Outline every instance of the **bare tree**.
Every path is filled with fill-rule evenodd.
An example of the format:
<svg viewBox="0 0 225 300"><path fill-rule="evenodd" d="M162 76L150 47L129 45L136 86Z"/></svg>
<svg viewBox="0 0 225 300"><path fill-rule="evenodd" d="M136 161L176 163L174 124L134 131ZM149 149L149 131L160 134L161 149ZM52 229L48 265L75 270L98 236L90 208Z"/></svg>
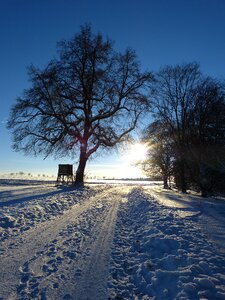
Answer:
<svg viewBox="0 0 225 300"><path fill-rule="evenodd" d="M224 176L225 168L225 100L224 85L218 81L209 77L203 79L197 88L196 95L193 108L190 112L189 133L188 141L189 139L189 164L191 164L191 171L195 173L191 177L200 188L202 196L206 196L215 189L221 189L216 182L217 181L218 174Z"/></svg>
<svg viewBox="0 0 225 300"><path fill-rule="evenodd" d="M212 78L203 76L199 70L199 65L195 63L174 66L169 66L163 67L156 77L156 82L153 96L155 104L155 112L153 122L149 127L151 129L148 135L149 141L157 139L157 150L152 157L151 162L159 167L163 170L166 161L165 158L170 158L171 146L174 159L172 160L173 166L172 170L177 187L186 192L187 186L196 188L201 191L202 196L206 196L214 189L220 190L222 185L224 185L224 181L220 180L220 184L216 183L221 175L224 176L225 168L225 101L224 84Z"/></svg>
<svg viewBox="0 0 225 300"><path fill-rule="evenodd" d="M148 146L148 153L146 158L141 164L142 168L147 175L153 175L162 177L163 181L163 185L165 189L169 188L169 183L171 175L173 175L173 165L175 157L174 156L174 151L173 142L171 138L167 128L163 124L158 121L155 121L148 126L145 130L143 136L143 140Z"/></svg>
<svg viewBox="0 0 225 300"><path fill-rule="evenodd" d="M139 63L135 53L132 49L127 49L124 54L114 52L111 40L104 40L102 34L93 34L90 25L82 26L80 31L71 41L62 41L59 45L59 58L52 60L42 71L32 66L29 71L29 75L32 87L24 91L23 97L19 98L11 111L8 128L12 130L14 140L13 149L23 151L27 154L63 156L69 155L74 156L79 150L79 163L76 173L76 183L83 183L85 166L89 157L98 150L113 147L127 139L131 131L136 127L137 123L147 104L147 99L145 90L152 77L149 72L141 72Z"/></svg>
<svg viewBox="0 0 225 300"><path fill-rule="evenodd" d="M195 63L186 64L173 66L167 66L161 69L157 76L157 78L153 96L155 100L155 108L156 106L155 115L156 119L160 120L169 130L172 138L174 142L177 160L177 175L179 178L179 186L182 192L186 192L186 164L185 166L186 158L185 159L187 143L189 118L189 111L193 106L194 94L201 78L201 74L199 70L199 65Z"/></svg>

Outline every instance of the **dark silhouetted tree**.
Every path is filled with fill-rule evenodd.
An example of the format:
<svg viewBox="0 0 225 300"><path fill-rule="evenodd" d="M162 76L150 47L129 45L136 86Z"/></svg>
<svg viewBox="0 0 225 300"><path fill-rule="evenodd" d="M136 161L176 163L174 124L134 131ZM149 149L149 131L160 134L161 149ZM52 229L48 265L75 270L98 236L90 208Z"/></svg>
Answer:
<svg viewBox="0 0 225 300"><path fill-rule="evenodd" d="M160 121L167 128L170 133L170 137L173 141L174 149L176 153L176 175L178 188L180 188L182 192L186 192L187 187L186 172L186 152L190 110L193 106L194 94L199 83L201 76L199 69L199 65L195 63L190 63L186 64L173 66L164 66L159 72L156 77L156 82L153 95L155 106L155 119Z"/></svg>
<svg viewBox="0 0 225 300"><path fill-rule="evenodd" d="M156 177L160 176L163 180L163 185L165 189L169 188L169 183L171 175L173 175L173 166L175 157L174 156L174 151L173 142L167 129L162 123L155 121L149 125L147 129L145 129L143 136L143 140L148 147L148 151L146 159L141 163L143 169L145 173L149 176L156 176Z"/></svg>
<svg viewBox="0 0 225 300"><path fill-rule="evenodd" d="M201 191L202 196L206 196L212 191L219 191L225 184L225 180L220 179L225 177L225 101L224 84L214 79L202 75L197 64L191 63L173 67L169 66L162 69L156 76L156 83L153 95L155 106L152 123L149 127L151 130L148 135L149 141L157 139L158 153L154 153L152 163L159 167L160 163L160 158L165 157L171 153L167 147L172 148L172 170L176 185L184 192L186 192L187 187L193 187Z"/></svg>
<svg viewBox="0 0 225 300"><path fill-rule="evenodd" d="M225 97L223 85L219 82L208 77L202 81L197 88L195 95L196 95L193 107L190 114L188 145L190 170L191 174L190 179L201 189L202 196L206 196L214 190L222 188L217 185L222 180L218 180L218 177L224 177L225 173Z"/></svg>
<svg viewBox="0 0 225 300"><path fill-rule="evenodd" d="M90 25L82 26L80 31L71 41L64 41L59 44L59 58L53 60L42 70L30 66L29 75L32 86L24 92L23 97L19 98L16 104L12 109L8 124L8 128L12 129L14 139L13 148L17 150L21 150L28 154L43 155L65 156L69 155L73 156L79 153L79 163L76 173L76 183L83 183L86 163L89 157L98 150L113 147L127 139L131 131L136 127L137 123L147 104L145 88L151 79L151 74L147 72L142 72L134 50L129 49L123 54L114 51L110 40L104 40L102 34L93 34Z"/></svg>

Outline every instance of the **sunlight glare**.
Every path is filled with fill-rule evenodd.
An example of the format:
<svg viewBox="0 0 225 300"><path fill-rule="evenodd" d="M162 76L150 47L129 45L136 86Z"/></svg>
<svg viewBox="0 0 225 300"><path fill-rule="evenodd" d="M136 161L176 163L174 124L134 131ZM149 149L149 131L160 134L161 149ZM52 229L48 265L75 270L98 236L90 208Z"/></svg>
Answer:
<svg viewBox="0 0 225 300"><path fill-rule="evenodd" d="M137 143L135 144L133 144L127 152L122 157L125 162L131 165L136 163L140 161L142 161L146 158L147 152L147 148L145 144Z"/></svg>

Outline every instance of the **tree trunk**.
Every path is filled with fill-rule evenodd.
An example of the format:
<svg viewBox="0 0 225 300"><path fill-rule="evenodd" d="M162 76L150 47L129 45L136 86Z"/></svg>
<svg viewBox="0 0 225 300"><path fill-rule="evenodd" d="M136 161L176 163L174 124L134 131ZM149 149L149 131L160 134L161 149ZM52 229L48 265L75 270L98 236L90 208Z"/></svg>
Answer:
<svg viewBox="0 0 225 300"><path fill-rule="evenodd" d="M180 160L177 164L176 174L177 173L175 176L176 180L176 185L178 189L184 193L186 193L187 186L186 179L186 174L185 163L181 158Z"/></svg>
<svg viewBox="0 0 225 300"><path fill-rule="evenodd" d="M207 177L208 174L206 165L203 163L201 163L200 166L200 183L201 195L202 197L206 197L208 196L209 184L207 179L208 175Z"/></svg>
<svg viewBox="0 0 225 300"><path fill-rule="evenodd" d="M185 173L186 173L185 170L185 163L182 159L180 169L180 177L181 189L182 193L186 193L187 191L186 179L185 176L186 178Z"/></svg>
<svg viewBox="0 0 225 300"><path fill-rule="evenodd" d="M80 155L79 164L77 169L76 174L75 184L83 184L84 180L84 172L86 165L87 160L86 156L86 152L82 151L81 151Z"/></svg>
<svg viewBox="0 0 225 300"><path fill-rule="evenodd" d="M163 179L164 189L168 189L169 188L168 183L168 176L164 174L163 177Z"/></svg>

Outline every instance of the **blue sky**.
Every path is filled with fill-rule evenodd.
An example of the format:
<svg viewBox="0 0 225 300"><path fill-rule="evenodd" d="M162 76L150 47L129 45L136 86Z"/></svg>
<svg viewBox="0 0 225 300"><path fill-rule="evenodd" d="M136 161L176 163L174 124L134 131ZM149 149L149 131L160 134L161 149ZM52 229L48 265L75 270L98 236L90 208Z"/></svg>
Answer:
<svg viewBox="0 0 225 300"><path fill-rule="evenodd" d="M74 163L67 158L56 161L50 158L44 161L40 158L26 157L21 153L14 153L11 149L10 135L5 127L5 123L9 115L10 108L15 102L16 97L21 95L23 89L29 87L27 72L27 66L33 64L38 67L43 67L52 58L56 55L56 43L61 40L70 38L79 31L80 26L87 22L92 24L94 30L99 31L114 40L116 49L122 51L128 46L135 49L144 69L156 71L163 65L194 61L199 62L204 73L221 79L225 79L225 0L78 0L0 0L0 35L1 39L0 60L0 173L24 171L24 172L56 174L57 163ZM100 157L92 160L88 166L88 172L115 176L121 169L121 155L110 155L106 157Z"/></svg>

